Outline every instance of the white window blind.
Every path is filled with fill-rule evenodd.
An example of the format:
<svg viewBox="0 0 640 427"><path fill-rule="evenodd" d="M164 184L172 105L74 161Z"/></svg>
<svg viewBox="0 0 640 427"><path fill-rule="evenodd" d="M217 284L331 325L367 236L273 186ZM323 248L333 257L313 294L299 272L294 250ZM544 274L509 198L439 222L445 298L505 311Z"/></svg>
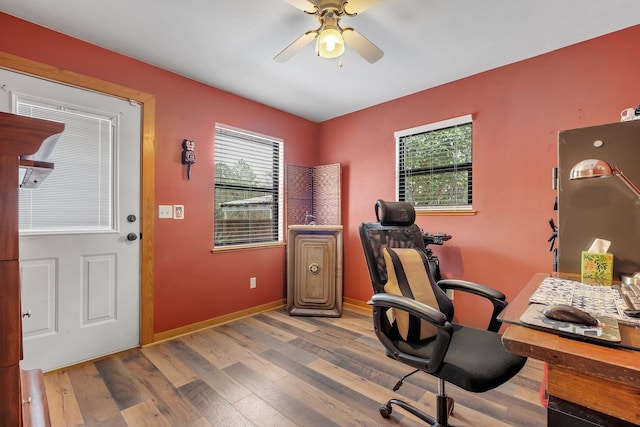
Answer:
<svg viewBox="0 0 640 427"><path fill-rule="evenodd" d="M282 171L283 153L281 140L217 124L215 132L214 235L214 246L241 245L282 241L283 208L282 195Z"/></svg>
<svg viewBox="0 0 640 427"><path fill-rule="evenodd" d="M416 208L454 210L459 209L472 209L472 127L471 116L465 116L403 131L396 132L397 150L397 184L398 200L411 202Z"/></svg>
<svg viewBox="0 0 640 427"><path fill-rule="evenodd" d="M47 161L54 163L54 169L38 188L32 189L21 188L19 192L19 219L21 232L76 232L109 231L113 229L113 159L115 118L84 111L74 110L29 99L17 99L17 114L37 118L65 123L65 129Z"/></svg>

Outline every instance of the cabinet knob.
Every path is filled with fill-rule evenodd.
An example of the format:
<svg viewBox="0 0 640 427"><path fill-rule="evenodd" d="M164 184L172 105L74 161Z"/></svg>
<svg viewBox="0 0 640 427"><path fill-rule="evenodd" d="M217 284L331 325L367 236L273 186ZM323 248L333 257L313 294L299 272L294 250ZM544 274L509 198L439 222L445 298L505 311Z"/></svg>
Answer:
<svg viewBox="0 0 640 427"><path fill-rule="evenodd" d="M309 271L314 275L319 273L320 267L317 263L313 263L309 265Z"/></svg>
<svg viewBox="0 0 640 427"><path fill-rule="evenodd" d="M31 397L30 396L26 398L28 399L23 399L22 402L23 406L25 405L29 405L32 401Z"/></svg>
<svg viewBox="0 0 640 427"><path fill-rule="evenodd" d="M30 318L32 314L30 310L26 310L28 311L22 313L22 317L25 318Z"/></svg>

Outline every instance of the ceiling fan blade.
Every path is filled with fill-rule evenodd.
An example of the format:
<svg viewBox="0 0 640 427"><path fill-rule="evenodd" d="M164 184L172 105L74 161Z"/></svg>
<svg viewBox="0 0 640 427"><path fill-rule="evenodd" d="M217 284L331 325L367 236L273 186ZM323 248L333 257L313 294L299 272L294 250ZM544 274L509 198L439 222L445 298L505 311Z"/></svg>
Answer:
<svg viewBox="0 0 640 427"><path fill-rule="evenodd" d="M373 6L382 1L383 0L348 0L345 6L345 11L349 14L356 14L361 13Z"/></svg>
<svg viewBox="0 0 640 427"><path fill-rule="evenodd" d="M280 62L285 62L288 60L300 50L316 38L317 34L317 30L313 30L307 32L301 36L293 42L277 55L274 58L275 61Z"/></svg>
<svg viewBox="0 0 640 427"><path fill-rule="evenodd" d="M313 13L315 10L315 6L310 1L306 0L284 0L285 2L298 9L304 11L308 13Z"/></svg>
<svg viewBox="0 0 640 427"><path fill-rule="evenodd" d="M351 28L344 28L342 35L346 44L367 60L368 62L373 63L377 61L383 57L384 52L359 33Z"/></svg>

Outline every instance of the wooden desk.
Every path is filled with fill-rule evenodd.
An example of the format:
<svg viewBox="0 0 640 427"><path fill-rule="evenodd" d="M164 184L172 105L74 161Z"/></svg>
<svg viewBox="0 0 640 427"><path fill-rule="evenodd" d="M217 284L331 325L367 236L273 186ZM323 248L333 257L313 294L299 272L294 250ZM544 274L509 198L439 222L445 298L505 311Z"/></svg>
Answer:
<svg viewBox="0 0 640 427"><path fill-rule="evenodd" d="M592 426L605 425L610 426L640 424L640 351L618 348L612 348L563 337L553 333L532 329L519 323L520 316L527 308L529 298L548 274L539 273L535 275L521 292L500 315L499 319L508 325L502 339L505 347L513 353L547 362L548 366L548 379L547 388L550 399L548 425L577 426ZM620 325L622 343L640 349L640 329L625 325ZM570 407L583 415L571 414L577 417L575 423L568 423L565 418L558 424L559 417L551 412L557 410L564 411L563 407ZM615 418L604 417L606 424L591 422L600 418L592 410ZM567 279L578 280L580 278L560 276Z"/></svg>

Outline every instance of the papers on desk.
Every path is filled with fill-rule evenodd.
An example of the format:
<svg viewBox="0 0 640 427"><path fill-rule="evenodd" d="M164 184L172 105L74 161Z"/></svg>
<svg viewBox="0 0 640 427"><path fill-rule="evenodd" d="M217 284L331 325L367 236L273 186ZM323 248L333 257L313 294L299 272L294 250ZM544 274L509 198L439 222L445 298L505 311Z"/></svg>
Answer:
<svg viewBox="0 0 640 427"><path fill-rule="evenodd" d="M599 326L589 326L554 320L547 318L542 312L547 305L534 303L530 305L520 318L520 321L534 327L545 329L550 329L561 335L577 338L582 338L586 340L596 342L601 341L615 343L621 342L621 338L617 320L611 317L605 316L595 316L599 321Z"/></svg>
<svg viewBox="0 0 640 427"><path fill-rule="evenodd" d="M622 296L616 287L604 285L593 285L580 282L552 277L546 277L538 288L530 298L528 302L532 303L548 305L561 304L567 304L588 312L595 317L604 316L615 319L617 321L634 325L640 325L640 319L630 317L624 314L624 310L628 308Z"/></svg>

